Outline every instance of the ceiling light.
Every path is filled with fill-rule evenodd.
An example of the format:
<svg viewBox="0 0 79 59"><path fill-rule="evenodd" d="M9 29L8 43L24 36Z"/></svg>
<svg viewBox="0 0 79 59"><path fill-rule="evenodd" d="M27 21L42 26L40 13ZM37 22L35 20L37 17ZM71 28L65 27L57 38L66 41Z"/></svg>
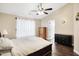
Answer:
<svg viewBox="0 0 79 59"><path fill-rule="evenodd" d="M41 11L38 11L37 14L38 15L42 15L45 14Z"/></svg>

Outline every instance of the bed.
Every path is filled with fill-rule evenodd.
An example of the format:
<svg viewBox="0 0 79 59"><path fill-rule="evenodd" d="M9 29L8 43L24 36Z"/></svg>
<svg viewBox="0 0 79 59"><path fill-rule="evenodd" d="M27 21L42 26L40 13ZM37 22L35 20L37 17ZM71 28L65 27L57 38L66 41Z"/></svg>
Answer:
<svg viewBox="0 0 79 59"><path fill-rule="evenodd" d="M12 48L12 54L15 56L27 56L25 55L30 56L40 56L51 55L52 50L51 46L52 48L52 44L49 42L39 37L31 36L30 37L26 37L15 39L12 40L14 44L14 48Z"/></svg>
<svg viewBox="0 0 79 59"><path fill-rule="evenodd" d="M25 37L16 39L12 39L13 44L13 48L12 48L10 53L11 53L12 56L51 56L52 54L52 44L49 42L39 37L31 36L27 37Z"/></svg>

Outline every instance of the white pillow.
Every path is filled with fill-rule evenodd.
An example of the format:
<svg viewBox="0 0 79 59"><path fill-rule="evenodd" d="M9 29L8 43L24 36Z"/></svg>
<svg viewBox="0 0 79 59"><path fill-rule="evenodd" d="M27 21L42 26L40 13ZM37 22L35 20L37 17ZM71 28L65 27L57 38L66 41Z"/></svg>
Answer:
<svg viewBox="0 0 79 59"><path fill-rule="evenodd" d="M0 38L0 50L3 50L10 49L14 46L12 41L10 39L6 38Z"/></svg>

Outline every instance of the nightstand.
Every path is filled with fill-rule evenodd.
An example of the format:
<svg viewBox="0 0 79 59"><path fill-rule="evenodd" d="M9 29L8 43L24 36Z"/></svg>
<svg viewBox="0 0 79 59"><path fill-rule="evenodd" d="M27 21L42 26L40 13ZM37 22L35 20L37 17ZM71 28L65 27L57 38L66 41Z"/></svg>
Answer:
<svg viewBox="0 0 79 59"><path fill-rule="evenodd" d="M0 56L4 55L2 54L10 53L11 57L12 55L12 54L11 50L13 49L7 49L5 50L0 50Z"/></svg>

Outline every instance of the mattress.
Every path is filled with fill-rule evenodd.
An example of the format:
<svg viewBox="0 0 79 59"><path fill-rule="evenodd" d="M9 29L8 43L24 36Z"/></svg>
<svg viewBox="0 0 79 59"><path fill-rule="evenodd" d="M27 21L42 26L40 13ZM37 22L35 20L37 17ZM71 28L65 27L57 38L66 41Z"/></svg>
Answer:
<svg viewBox="0 0 79 59"><path fill-rule="evenodd" d="M29 36L31 37L26 37L15 39L12 40L14 44L14 47L12 49L12 55L17 56L25 56L30 54L43 48L51 44L51 43L41 38L33 36Z"/></svg>

